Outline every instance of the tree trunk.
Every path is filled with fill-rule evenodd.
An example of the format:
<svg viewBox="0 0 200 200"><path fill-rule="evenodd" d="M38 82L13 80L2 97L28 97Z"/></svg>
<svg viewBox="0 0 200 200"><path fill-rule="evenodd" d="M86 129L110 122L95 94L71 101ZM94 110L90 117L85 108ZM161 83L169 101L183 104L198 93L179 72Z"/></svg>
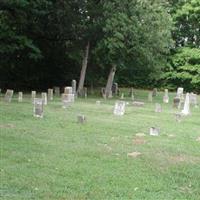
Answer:
<svg viewBox="0 0 200 200"><path fill-rule="evenodd" d="M110 71L107 82L105 90L105 95L108 99L109 96L111 96L113 82L116 70L116 66L114 64Z"/></svg>
<svg viewBox="0 0 200 200"><path fill-rule="evenodd" d="M82 67L80 77L78 88L77 93L79 95L81 94L84 86L85 76L87 67L89 52L90 46L90 42L88 41L85 51L85 55L84 55L82 63Z"/></svg>

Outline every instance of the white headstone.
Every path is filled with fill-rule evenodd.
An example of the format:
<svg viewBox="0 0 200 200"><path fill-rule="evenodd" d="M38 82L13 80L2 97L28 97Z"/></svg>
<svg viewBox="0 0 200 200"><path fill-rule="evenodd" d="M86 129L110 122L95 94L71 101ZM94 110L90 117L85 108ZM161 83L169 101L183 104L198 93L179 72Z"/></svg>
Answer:
<svg viewBox="0 0 200 200"><path fill-rule="evenodd" d="M160 133L160 129L155 127L151 127L150 130L150 135L153 136L158 136Z"/></svg>
<svg viewBox="0 0 200 200"><path fill-rule="evenodd" d="M7 89L4 99L6 103L7 102L10 103L12 99L14 91L9 89Z"/></svg>
<svg viewBox="0 0 200 200"><path fill-rule="evenodd" d="M188 92L186 95L184 106L184 107L181 113L184 115L189 115L190 113L190 96Z"/></svg>
<svg viewBox="0 0 200 200"><path fill-rule="evenodd" d="M40 95L42 95L43 104L46 105L47 105L47 93L44 92Z"/></svg>
<svg viewBox="0 0 200 200"><path fill-rule="evenodd" d="M62 98L63 108L67 108L70 104L74 102L74 94L64 94L66 93L62 94Z"/></svg>
<svg viewBox="0 0 200 200"><path fill-rule="evenodd" d="M125 107L126 103L123 101L116 101L114 108L114 113L113 111L114 115L120 116L124 115L125 111Z"/></svg>
<svg viewBox="0 0 200 200"><path fill-rule="evenodd" d="M65 87L64 89L64 93L67 94L73 94L73 90L72 87Z"/></svg>
<svg viewBox="0 0 200 200"><path fill-rule="evenodd" d="M43 99L35 98L34 101L34 106L33 113L34 117L44 118L43 117Z"/></svg>
<svg viewBox="0 0 200 200"><path fill-rule="evenodd" d="M169 100L168 89L165 89L165 93L163 97L163 102L165 103L169 103Z"/></svg>
<svg viewBox="0 0 200 200"><path fill-rule="evenodd" d="M179 87L177 90L177 97L182 97L183 95L184 88Z"/></svg>
<svg viewBox="0 0 200 200"><path fill-rule="evenodd" d="M18 94L18 102L22 102L23 100L23 94L24 93L20 92Z"/></svg>

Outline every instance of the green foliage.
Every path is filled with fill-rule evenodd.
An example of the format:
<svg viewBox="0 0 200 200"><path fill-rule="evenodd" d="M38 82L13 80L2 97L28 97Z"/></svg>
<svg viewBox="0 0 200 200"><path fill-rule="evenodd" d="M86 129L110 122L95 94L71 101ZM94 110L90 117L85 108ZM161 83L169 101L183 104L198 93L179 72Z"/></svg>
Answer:
<svg viewBox="0 0 200 200"><path fill-rule="evenodd" d="M163 78L167 79L167 83L175 87L181 86L185 88L186 90L191 91L195 91L200 92L200 49L194 48L180 48L177 52L177 53L173 55L171 59L172 65L171 69L165 74Z"/></svg>

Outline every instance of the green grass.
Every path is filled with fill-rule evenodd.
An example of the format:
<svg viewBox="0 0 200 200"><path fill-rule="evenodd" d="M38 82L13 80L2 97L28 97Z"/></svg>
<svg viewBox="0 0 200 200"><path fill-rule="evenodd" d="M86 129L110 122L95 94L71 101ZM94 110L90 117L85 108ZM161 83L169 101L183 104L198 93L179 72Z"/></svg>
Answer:
<svg viewBox="0 0 200 200"><path fill-rule="evenodd" d="M33 118L33 107L30 101L30 97L26 95L24 103L17 103L16 96L10 104L0 101L0 135L1 139L0 190L0 199L17 200L41 199L50 200L80 200L84 199L97 200L129 199L144 200L200 200L200 142L196 141L200 134L200 108L192 108L192 115L184 118L181 123L176 123L173 113L177 112L172 107L172 93L169 104L162 104L163 113L154 113L155 102L161 102L163 93L159 93L152 104L147 102L147 91L136 90L136 99L145 101L145 105L142 109L130 105L126 106L126 114L120 118L112 115L115 99L104 101L99 98L78 99L69 109L63 109L58 98L48 104L45 108L44 119ZM162 134L158 137L148 136L150 126L159 126ZM145 144L134 144L133 140L137 133L145 133ZM87 124L77 124L77 116L80 112L87 117ZM127 157L127 153L138 151L143 154L135 158ZM96 105L95 101L102 100L102 105Z"/></svg>

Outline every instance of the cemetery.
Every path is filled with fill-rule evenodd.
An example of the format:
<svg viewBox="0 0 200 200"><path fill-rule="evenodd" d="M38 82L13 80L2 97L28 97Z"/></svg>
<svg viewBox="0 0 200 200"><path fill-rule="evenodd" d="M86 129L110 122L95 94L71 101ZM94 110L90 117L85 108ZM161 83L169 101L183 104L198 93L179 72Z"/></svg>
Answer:
<svg viewBox="0 0 200 200"><path fill-rule="evenodd" d="M200 0L86 0L82 1L72 0L14 0L0 0L0 199L5 200L200 200Z"/></svg>

